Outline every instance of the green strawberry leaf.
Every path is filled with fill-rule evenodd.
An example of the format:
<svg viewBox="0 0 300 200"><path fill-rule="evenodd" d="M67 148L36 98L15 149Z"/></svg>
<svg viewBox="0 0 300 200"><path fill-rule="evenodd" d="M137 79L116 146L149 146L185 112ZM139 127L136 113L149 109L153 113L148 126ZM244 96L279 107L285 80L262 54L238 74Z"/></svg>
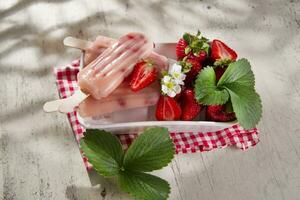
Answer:
<svg viewBox="0 0 300 200"><path fill-rule="evenodd" d="M245 130L253 128L258 124L262 114L262 107L261 100L259 96L255 91L254 89L248 88L238 87L240 88L226 88L230 94L233 110L235 112L237 119L239 123Z"/></svg>
<svg viewBox="0 0 300 200"><path fill-rule="evenodd" d="M253 72L252 72L250 63L245 59L241 59L237 61L230 64L218 83L218 87L225 88L229 93L231 98L232 104L233 109L236 114L237 119L240 124L243 128L248 129L255 127L259 121L261 117L262 113L262 107L261 100L259 96L256 92L254 87L255 85L255 80Z"/></svg>
<svg viewBox="0 0 300 200"><path fill-rule="evenodd" d="M170 138L168 130L165 128L157 127L155 128L147 129L131 144L124 157L124 166L125 170L128 169L136 171L140 171L147 172L155 170L160 169L165 166L173 159L175 152L174 144Z"/></svg>
<svg viewBox="0 0 300 200"><path fill-rule="evenodd" d="M198 102L203 104L206 105L221 105L227 102L229 98L229 93L225 90L219 90L216 85L216 76L213 68L211 67L206 67L201 71L196 80L195 85L194 92L195 90L195 97Z"/></svg>
<svg viewBox="0 0 300 200"><path fill-rule="evenodd" d="M131 171L126 170L121 172L120 172L118 176L118 181L120 185L121 189L125 191L137 199L146 200L165 200L168 198L170 191L170 187L168 183L164 180L158 177L145 173L141 172Z"/></svg>
<svg viewBox="0 0 300 200"><path fill-rule="evenodd" d="M229 95L233 110L236 114L237 119L241 126L246 129L254 128L257 124L261 118L262 114L262 105L261 100L259 96L255 90L255 80L253 72L252 72L250 63L244 58L234 62L230 63L228 67L216 85L215 74L212 68L208 68L201 71L197 78L195 85L195 94L197 101L207 105L224 104L229 98L227 98L226 94L230 94Z"/></svg>
<svg viewBox="0 0 300 200"><path fill-rule="evenodd" d="M93 166L96 171L100 174L107 177L118 175L119 171L122 166L123 157L124 153L121 145L117 137L108 132L101 130L91 129L87 129L86 132L80 142L80 145L84 155L88 158L88 160Z"/></svg>
<svg viewBox="0 0 300 200"><path fill-rule="evenodd" d="M236 87L243 86L250 87L254 88L255 80L254 75L251 69L251 64L244 58L230 64L220 79L217 85L219 87L232 85L232 83Z"/></svg>
<svg viewBox="0 0 300 200"><path fill-rule="evenodd" d="M190 44L192 42L193 38L191 34L187 33L186 32L183 36L183 39L188 43L186 44Z"/></svg>

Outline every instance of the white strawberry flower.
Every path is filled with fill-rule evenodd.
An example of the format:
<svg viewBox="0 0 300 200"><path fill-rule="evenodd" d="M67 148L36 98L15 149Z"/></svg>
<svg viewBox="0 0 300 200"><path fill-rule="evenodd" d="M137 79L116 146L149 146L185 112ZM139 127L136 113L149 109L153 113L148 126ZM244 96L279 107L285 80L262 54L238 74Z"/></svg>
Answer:
<svg viewBox="0 0 300 200"><path fill-rule="evenodd" d="M180 85L184 85L184 82L183 82L186 77L186 76L182 71L182 66L176 63L172 65L169 69L169 75L171 75L176 83Z"/></svg>
<svg viewBox="0 0 300 200"><path fill-rule="evenodd" d="M173 77L169 75L165 75L162 80L161 85L161 89L163 94L168 95L170 97L175 97L176 95L176 94L180 93L181 89L180 85L175 81L174 77Z"/></svg>

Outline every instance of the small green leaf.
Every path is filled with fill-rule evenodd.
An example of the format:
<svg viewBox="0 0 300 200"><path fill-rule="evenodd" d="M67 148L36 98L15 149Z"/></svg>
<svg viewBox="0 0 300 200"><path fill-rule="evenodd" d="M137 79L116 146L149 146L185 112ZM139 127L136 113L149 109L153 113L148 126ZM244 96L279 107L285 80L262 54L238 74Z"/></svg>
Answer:
<svg viewBox="0 0 300 200"><path fill-rule="evenodd" d="M185 33L183 36L183 39L188 43L186 44L190 44L192 42L192 38L190 34L189 33Z"/></svg>
<svg viewBox="0 0 300 200"><path fill-rule="evenodd" d="M170 138L168 130L165 128L157 127L155 128L150 128L145 130L131 145L127 151L124 158L124 166L125 170L128 169L138 171L142 171L146 172L155 170L160 169L165 166L173 159L175 152L174 144Z"/></svg>
<svg viewBox="0 0 300 200"><path fill-rule="evenodd" d="M84 155L88 158L88 160L93 166L96 171L100 174L104 176L114 176L118 174L120 169L122 166L122 162L124 153L121 145L117 137L108 132L101 130L91 129L87 129L86 132L80 142L80 145Z"/></svg>
<svg viewBox="0 0 300 200"><path fill-rule="evenodd" d="M146 173L133 171L126 171L126 170L119 173L118 177L119 183L121 188L128 193L137 199L146 200L165 200L168 198L170 191L170 187L168 183L164 180L160 178Z"/></svg>
<svg viewBox="0 0 300 200"><path fill-rule="evenodd" d="M192 49L188 46L187 46L184 51L185 51L186 56L188 53L189 55L189 53L191 50Z"/></svg>
<svg viewBox="0 0 300 200"><path fill-rule="evenodd" d="M229 93L225 90L219 90L216 86L216 76L213 68L211 67L205 67L199 74L196 80L195 85L195 97L197 101L205 105L221 105L227 102L229 98Z"/></svg>

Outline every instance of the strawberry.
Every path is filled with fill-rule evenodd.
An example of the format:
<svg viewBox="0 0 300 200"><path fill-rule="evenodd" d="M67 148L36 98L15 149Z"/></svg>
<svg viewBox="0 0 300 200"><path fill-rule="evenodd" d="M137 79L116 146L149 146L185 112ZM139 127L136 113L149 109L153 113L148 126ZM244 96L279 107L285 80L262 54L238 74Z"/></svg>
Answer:
<svg viewBox="0 0 300 200"><path fill-rule="evenodd" d="M185 85L190 86L192 86L197 76L202 68L202 65L199 63L200 62L194 59L188 58L180 62L180 63L183 67L184 70L187 71L185 81Z"/></svg>
<svg viewBox="0 0 300 200"><path fill-rule="evenodd" d="M208 39L204 38L206 37L201 36L201 33L198 31L197 35L193 35L188 33L185 33L181 39L180 38L176 46L176 51L177 59L180 60L187 56L194 59L194 58L200 62L204 61L206 59L210 46L208 43Z"/></svg>
<svg viewBox="0 0 300 200"><path fill-rule="evenodd" d="M156 119L162 121L176 120L180 119L181 113L181 109L179 105L174 99L168 96L161 95L157 104L156 111Z"/></svg>
<svg viewBox="0 0 300 200"><path fill-rule="evenodd" d="M194 55L191 51L187 56L187 58L194 60L195 60L201 63L205 61L207 57L207 55L206 51L203 50L199 52L199 55L195 56L197 55Z"/></svg>
<svg viewBox="0 0 300 200"><path fill-rule="evenodd" d="M158 73L156 66L152 63L148 61L142 60L136 64L131 75L129 84L132 91L138 91L146 87L152 83L157 79Z"/></svg>
<svg viewBox="0 0 300 200"><path fill-rule="evenodd" d="M186 55L185 53L185 49L188 45L188 43L182 38L180 38L176 46L176 53L178 60L179 60L183 59Z"/></svg>
<svg viewBox="0 0 300 200"><path fill-rule="evenodd" d="M185 121L189 121L192 120L200 113L201 109L201 105L197 103L195 99L194 92L192 89L185 89L183 92L181 100L182 100L182 105L181 103L182 108L182 112L181 119Z"/></svg>
<svg viewBox="0 0 300 200"><path fill-rule="evenodd" d="M216 81L218 81L224 73L226 71L227 67L217 67L214 69L216 76Z"/></svg>
<svg viewBox="0 0 300 200"><path fill-rule="evenodd" d="M214 121L225 122L234 120L236 117L234 112L226 112L226 108L225 105L209 105L208 107L207 105L206 116L206 120L210 121Z"/></svg>
<svg viewBox="0 0 300 200"><path fill-rule="evenodd" d="M237 57L237 55L235 51L229 47L224 43L221 41L216 39L212 41L211 46L211 57L214 61L219 60L229 59L235 61Z"/></svg>

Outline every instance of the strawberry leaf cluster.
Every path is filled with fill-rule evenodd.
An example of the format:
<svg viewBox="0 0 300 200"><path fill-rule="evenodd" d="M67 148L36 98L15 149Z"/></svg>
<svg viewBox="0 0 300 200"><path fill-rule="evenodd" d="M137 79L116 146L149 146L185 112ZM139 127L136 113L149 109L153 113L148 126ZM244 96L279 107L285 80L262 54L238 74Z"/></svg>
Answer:
<svg viewBox="0 0 300 200"><path fill-rule="evenodd" d="M262 106L260 97L255 90L255 82L254 75L251 69L251 66L248 60L243 58L231 63L230 63L228 67L218 82L216 80L216 75L214 69L211 67L207 67L202 70L199 74L196 80L195 85L195 96L197 101L205 105L221 105L226 103L229 99L232 103L232 108L236 115L238 121L243 128L248 129L254 128L259 121L261 117L262 113Z"/></svg>
<svg viewBox="0 0 300 200"><path fill-rule="evenodd" d="M164 200L168 198L170 191L170 186L166 181L156 176L146 173L163 168L173 159L175 152L175 147L170 138L168 130L165 128L156 127L147 129L134 141L125 153L122 148L121 144L117 137L103 130L87 129L83 137L80 142L80 145L84 155L88 158L88 161L92 164L94 169L101 175L105 177L116 177L121 189L138 199L149 200Z"/></svg>

